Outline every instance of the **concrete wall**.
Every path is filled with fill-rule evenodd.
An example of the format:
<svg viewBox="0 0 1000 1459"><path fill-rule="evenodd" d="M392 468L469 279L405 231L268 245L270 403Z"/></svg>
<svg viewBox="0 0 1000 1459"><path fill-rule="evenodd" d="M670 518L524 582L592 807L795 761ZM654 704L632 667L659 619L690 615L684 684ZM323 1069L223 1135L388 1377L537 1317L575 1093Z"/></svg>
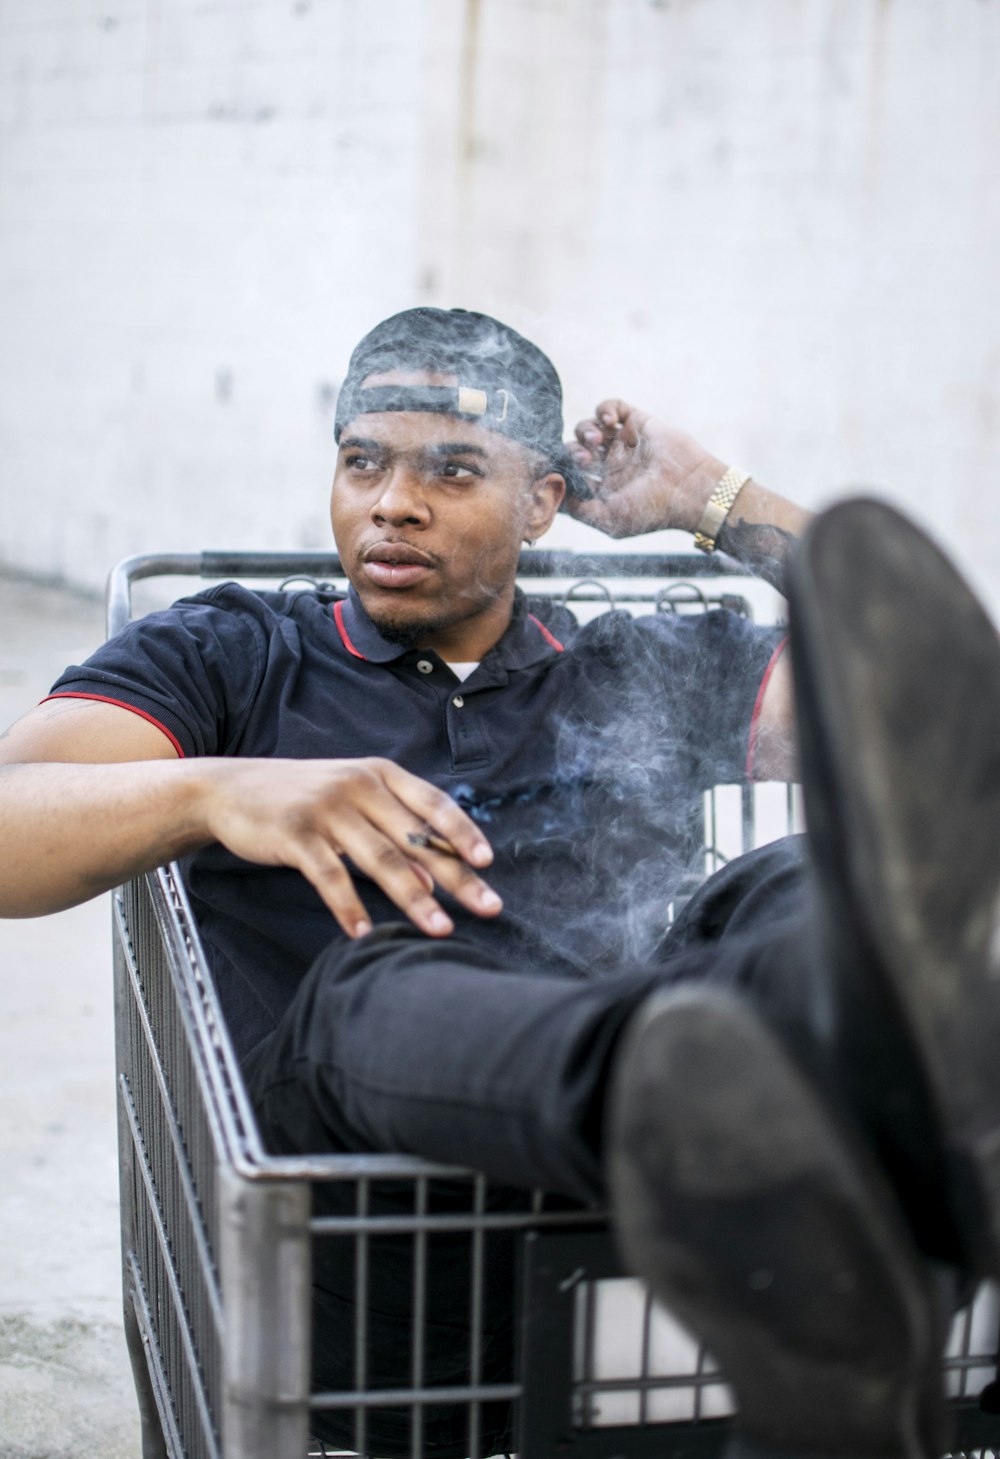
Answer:
<svg viewBox="0 0 1000 1459"><path fill-rule="evenodd" d="M813 505L858 482L875 484L932 522L966 557L994 603L1000 602L1000 353L996 284L1000 242L1000 0L100 0L0 0L0 564L98 585L115 557L160 547L325 545L333 399L352 342L381 316L414 302L459 303L495 312L539 339L562 367L571 422L604 393L621 393L671 417L763 480ZM584 529L561 523L562 540L580 542Z"/></svg>

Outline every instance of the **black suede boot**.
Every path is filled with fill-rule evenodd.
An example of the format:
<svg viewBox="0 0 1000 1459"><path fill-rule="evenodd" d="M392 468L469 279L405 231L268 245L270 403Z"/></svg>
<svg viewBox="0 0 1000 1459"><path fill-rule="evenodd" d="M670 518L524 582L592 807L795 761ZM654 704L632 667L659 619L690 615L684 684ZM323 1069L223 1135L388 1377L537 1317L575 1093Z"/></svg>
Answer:
<svg viewBox="0 0 1000 1459"><path fill-rule="evenodd" d="M815 522L794 568L790 605L802 769L817 904L802 967L814 993L811 1014L817 1054L815 1071L747 1006L698 991L664 996L641 1011L621 1050L611 1100L611 1183L626 1259L718 1356L736 1392L741 1430L757 1453L935 1455L943 1446L938 1348L946 1316L932 1286L926 1257L944 1259L977 1276L1000 1273L1000 653L994 627L945 558L916 528L882 503L858 500L834 509Z"/></svg>
<svg viewBox="0 0 1000 1459"><path fill-rule="evenodd" d="M1000 1275L1000 699L1000 646L994 626L948 560L916 527L883 503L863 500L843 503L816 521L795 561L789 598L802 775L818 909L817 942L826 966L830 1040L842 1085L905 1202L920 1245L931 1254L952 1260L977 1276Z"/></svg>
<svg viewBox="0 0 1000 1459"><path fill-rule="evenodd" d="M608 1161L615 1222L626 1263L709 1348L736 1393L741 1454L935 1459L945 1450L938 1352L944 1331L925 1267L885 1177L850 1123L842 1120L774 1034L745 1002L725 993L689 986L655 995L640 1008L623 1040L609 1095Z"/></svg>

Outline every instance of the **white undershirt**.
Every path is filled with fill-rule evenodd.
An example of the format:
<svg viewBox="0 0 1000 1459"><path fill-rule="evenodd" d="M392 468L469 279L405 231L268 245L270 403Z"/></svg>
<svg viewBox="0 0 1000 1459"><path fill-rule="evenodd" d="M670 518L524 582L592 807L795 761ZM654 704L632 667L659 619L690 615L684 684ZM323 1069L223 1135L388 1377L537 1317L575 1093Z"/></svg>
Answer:
<svg viewBox="0 0 1000 1459"><path fill-rule="evenodd" d="M472 661L460 662L448 661L448 668L462 681L468 678L479 665L479 661Z"/></svg>

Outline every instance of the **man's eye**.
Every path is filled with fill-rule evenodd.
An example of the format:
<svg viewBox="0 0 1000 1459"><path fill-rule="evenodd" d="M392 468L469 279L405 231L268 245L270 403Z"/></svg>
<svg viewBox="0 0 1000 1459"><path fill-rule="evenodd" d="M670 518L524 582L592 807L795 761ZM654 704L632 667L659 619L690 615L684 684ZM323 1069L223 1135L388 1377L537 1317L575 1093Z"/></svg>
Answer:
<svg viewBox="0 0 1000 1459"><path fill-rule="evenodd" d="M371 458L361 454L352 454L347 456L346 460L346 464L350 469L360 471L366 471L372 469L375 464Z"/></svg>
<svg viewBox="0 0 1000 1459"><path fill-rule="evenodd" d="M453 462L447 462L441 468L440 474L445 477L451 479L464 479L471 478L480 474L474 468Z"/></svg>

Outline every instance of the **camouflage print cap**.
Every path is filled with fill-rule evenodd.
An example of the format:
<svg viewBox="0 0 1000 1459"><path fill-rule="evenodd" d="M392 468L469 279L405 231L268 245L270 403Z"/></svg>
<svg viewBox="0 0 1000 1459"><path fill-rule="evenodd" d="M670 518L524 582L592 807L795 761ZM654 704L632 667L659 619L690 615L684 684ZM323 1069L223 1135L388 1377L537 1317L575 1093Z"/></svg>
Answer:
<svg viewBox="0 0 1000 1459"><path fill-rule="evenodd" d="M337 402L334 434L338 442L344 426L361 414L388 411L429 411L456 415L511 438L543 456L550 467L564 475L569 490L580 497L592 494L563 445L562 392L559 376L547 355L515 330L488 315L465 310L418 307L394 315L374 327L355 347ZM426 371L453 376L455 385L364 385L369 376L392 370Z"/></svg>

